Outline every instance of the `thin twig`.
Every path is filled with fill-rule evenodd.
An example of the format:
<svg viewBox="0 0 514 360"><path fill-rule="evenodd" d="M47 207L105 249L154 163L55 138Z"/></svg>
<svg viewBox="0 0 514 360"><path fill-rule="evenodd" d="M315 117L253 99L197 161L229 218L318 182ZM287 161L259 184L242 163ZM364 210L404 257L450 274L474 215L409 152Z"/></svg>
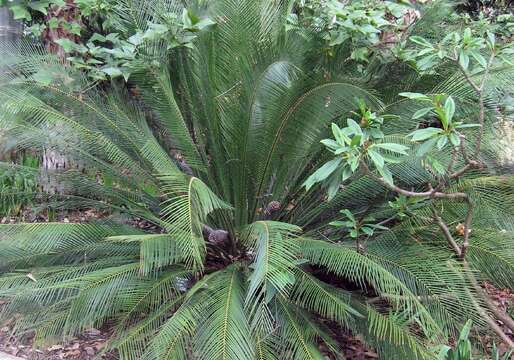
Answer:
<svg viewBox="0 0 514 360"><path fill-rule="evenodd" d="M473 213L473 205L469 197L468 197L466 201L467 202L468 208L466 216L464 223L464 236L463 234L464 240L461 249L461 259L465 259L466 252L469 245L469 237L471 230L471 225Z"/></svg>
<svg viewBox="0 0 514 360"><path fill-rule="evenodd" d="M449 164L448 163L447 173L452 173L453 169L453 167L457 159L457 155L458 153L455 147L453 148L452 149L451 158ZM461 142L462 144L462 141Z"/></svg>
<svg viewBox="0 0 514 360"><path fill-rule="evenodd" d="M440 228L449 244L451 246L458 258L462 258L462 253L461 249L456 241L453 237L447 225L446 224L435 210L434 209L433 215L434 213L434 218L436 222Z"/></svg>
<svg viewBox="0 0 514 360"><path fill-rule="evenodd" d="M381 226L395 219L396 219L397 216L395 215L392 216L376 224L377 225Z"/></svg>
<svg viewBox="0 0 514 360"><path fill-rule="evenodd" d="M459 134L460 140L460 147L461 153L464 159L466 164L470 164L470 160L467 154L466 148L465 145L465 136L461 134Z"/></svg>
<svg viewBox="0 0 514 360"><path fill-rule="evenodd" d="M459 59L451 59L456 62L456 63L459 67L466 80L472 87L475 91L476 93L480 93L481 91L480 87L474 82L468 73L460 63L458 60Z"/></svg>
<svg viewBox="0 0 514 360"><path fill-rule="evenodd" d="M377 176L370 171L366 164L362 163L365 173L386 187L395 192L409 197L430 197L434 198L457 199L468 199L468 194L461 192L447 193L439 191L436 189L432 189L428 191L422 192L408 191L410 190L403 189L393 184L389 183L382 178Z"/></svg>

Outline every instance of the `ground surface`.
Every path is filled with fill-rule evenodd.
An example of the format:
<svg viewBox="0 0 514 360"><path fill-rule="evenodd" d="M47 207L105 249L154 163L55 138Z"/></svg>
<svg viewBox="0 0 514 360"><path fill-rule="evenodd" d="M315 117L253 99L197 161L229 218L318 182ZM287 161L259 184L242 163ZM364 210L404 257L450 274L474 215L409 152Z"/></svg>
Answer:
<svg viewBox="0 0 514 360"><path fill-rule="evenodd" d="M0 360L22 360L22 358L12 356L8 354L0 352Z"/></svg>

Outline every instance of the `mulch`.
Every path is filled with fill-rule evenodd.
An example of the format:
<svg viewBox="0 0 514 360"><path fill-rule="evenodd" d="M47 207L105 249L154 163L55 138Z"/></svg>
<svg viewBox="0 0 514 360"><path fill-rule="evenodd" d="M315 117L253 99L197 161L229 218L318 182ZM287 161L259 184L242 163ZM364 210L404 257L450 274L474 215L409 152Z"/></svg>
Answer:
<svg viewBox="0 0 514 360"><path fill-rule="evenodd" d="M34 345L34 333L18 337L11 336L12 332L12 324L6 323L0 325L0 350L11 355L30 360L61 360L65 359L84 360L102 359L109 360L113 360L117 359L116 353L112 353L101 354L106 342L110 335L108 330L89 329L80 336L71 338L66 343L57 343L52 345L36 347Z"/></svg>

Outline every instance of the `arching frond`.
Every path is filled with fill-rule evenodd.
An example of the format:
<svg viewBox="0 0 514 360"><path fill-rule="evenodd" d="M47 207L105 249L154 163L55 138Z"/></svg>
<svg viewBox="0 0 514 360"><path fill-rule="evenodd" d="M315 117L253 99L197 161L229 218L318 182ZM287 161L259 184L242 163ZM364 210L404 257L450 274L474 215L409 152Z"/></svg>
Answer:
<svg viewBox="0 0 514 360"><path fill-rule="evenodd" d="M230 209L230 206L217 197L199 178L180 175L164 175L159 178L163 184L163 190L168 196L168 200L164 201L162 215L164 219L166 229L175 242L180 252L180 259L196 270L201 270L203 266L203 262L205 254L205 244L202 232L202 227L209 214L216 210L225 210ZM172 263L176 258L170 257L170 254L163 253L159 256L164 257L164 262ZM158 246L152 249L157 250Z"/></svg>
<svg viewBox="0 0 514 360"><path fill-rule="evenodd" d="M364 287L369 283L377 291L381 294L399 294L398 298L389 298L393 303L418 317L424 333L430 338L441 336L441 329L438 324L418 298L416 293L411 290L399 279L380 264L376 262L371 258L352 249L341 245L331 244L323 241L307 239L302 239L302 253L310 261L315 264L323 266L329 271L337 275L345 277Z"/></svg>
<svg viewBox="0 0 514 360"><path fill-rule="evenodd" d="M254 359L254 349L253 340L244 310L243 303L244 297L242 279L235 264L226 270L211 277L207 283L208 288L204 296L208 296L207 306L203 315L202 325L195 340L196 348L205 358L216 359Z"/></svg>

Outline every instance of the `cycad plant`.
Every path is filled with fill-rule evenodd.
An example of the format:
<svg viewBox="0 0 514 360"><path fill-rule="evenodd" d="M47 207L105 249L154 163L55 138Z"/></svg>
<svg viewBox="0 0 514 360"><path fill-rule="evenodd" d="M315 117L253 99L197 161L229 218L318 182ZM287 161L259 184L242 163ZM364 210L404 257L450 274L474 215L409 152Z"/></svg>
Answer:
<svg viewBox="0 0 514 360"><path fill-rule="evenodd" d="M495 60L509 55L507 50L452 23L445 24L455 34L443 40L431 31L449 10L445 4L434 3L403 35L405 41L392 60L370 51L363 64L350 57L355 39L334 44L330 51L319 29L291 21L290 12L300 13L299 7L282 1L231 0L201 1L190 5L187 12L173 1L119 1L116 14L120 35L139 34L126 45L123 66L131 95L117 79L109 86L91 86L89 77L27 45L22 56L4 56L10 70L2 79L0 97L2 126L18 147L35 149L49 147L85 164L85 170L54 173L66 191L46 205L60 209L98 208L112 215L91 223L43 223L4 225L0 228L0 296L9 301L0 314L2 318L16 318L16 332L35 330L40 342L70 337L91 327L110 326L115 331L106 349L116 349L122 359L323 359L325 355L341 358L339 338L348 330L358 334L385 359L433 358L470 318L475 336L494 330L506 342L510 341L493 319L501 316L508 327L508 318L491 303L478 284L485 279L499 286L514 286L514 206L513 179L499 166L495 123L499 95L514 79L507 62ZM191 31L195 38L185 46L166 46L172 37L162 25L179 18L198 23L195 13L209 17L208 27ZM151 232L132 225L137 223L153 224Z"/></svg>

